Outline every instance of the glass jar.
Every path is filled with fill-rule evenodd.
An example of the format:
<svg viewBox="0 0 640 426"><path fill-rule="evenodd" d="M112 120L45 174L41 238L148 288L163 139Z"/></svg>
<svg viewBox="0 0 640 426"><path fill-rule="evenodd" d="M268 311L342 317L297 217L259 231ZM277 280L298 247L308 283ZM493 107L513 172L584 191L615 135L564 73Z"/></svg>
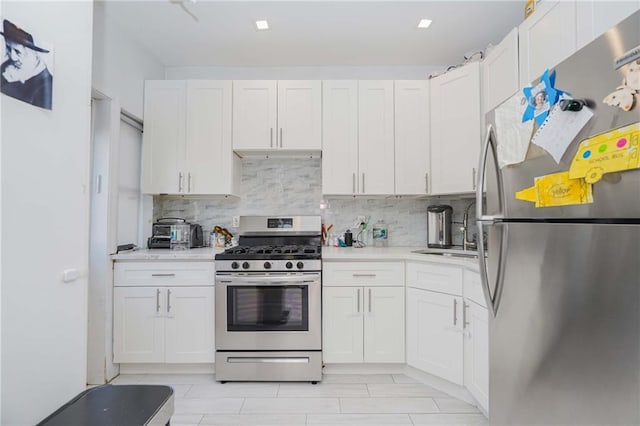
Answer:
<svg viewBox="0 0 640 426"><path fill-rule="evenodd" d="M382 220L378 220L373 226L372 230L372 234L373 242L374 247L386 247L388 239L388 229L386 223Z"/></svg>
<svg viewBox="0 0 640 426"><path fill-rule="evenodd" d="M170 231L170 250L186 250L190 248L190 224L172 224Z"/></svg>

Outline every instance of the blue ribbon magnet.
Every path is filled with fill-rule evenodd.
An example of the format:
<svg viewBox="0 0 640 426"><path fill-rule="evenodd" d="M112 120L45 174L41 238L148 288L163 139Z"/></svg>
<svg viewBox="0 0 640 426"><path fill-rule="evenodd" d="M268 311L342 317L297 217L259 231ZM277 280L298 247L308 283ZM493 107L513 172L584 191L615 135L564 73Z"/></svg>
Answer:
<svg viewBox="0 0 640 426"><path fill-rule="evenodd" d="M522 123L534 119L539 127L545 121L551 109L565 92L559 90L554 88L556 74L554 70L551 74L547 68L542 75L539 83L534 86L524 88L523 92L527 101L527 105L522 118Z"/></svg>

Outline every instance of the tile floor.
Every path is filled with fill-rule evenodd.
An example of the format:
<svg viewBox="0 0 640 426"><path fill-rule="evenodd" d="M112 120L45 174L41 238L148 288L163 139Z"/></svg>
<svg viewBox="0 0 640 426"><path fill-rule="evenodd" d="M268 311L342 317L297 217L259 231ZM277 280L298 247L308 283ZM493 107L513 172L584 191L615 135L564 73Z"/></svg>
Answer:
<svg viewBox="0 0 640 426"><path fill-rule="evenodd" d="M245 382L220 384L211 374L191 375L129 375L118 376L112 384L165 384L173 387L175 394L175 412L171 422L171 426L212 425L277 425L286 426L307 425L361 425L488 425L487 419L474 407L404 375L386 374L353 375L349 374L325 374L322 382L315 385L309 383Z"/></svg>

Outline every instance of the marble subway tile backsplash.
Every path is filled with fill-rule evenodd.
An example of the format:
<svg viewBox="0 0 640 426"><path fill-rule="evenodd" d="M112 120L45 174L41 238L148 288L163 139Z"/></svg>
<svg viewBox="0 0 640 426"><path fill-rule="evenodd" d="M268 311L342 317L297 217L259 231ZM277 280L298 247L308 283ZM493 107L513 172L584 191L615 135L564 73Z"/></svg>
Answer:
<svg viewBox="0 0 640 426"><path fill-rule="evenodd" d="M464 209L472 199L446 199L442 198L422 199L407 197L393 197L367 199L358 197L328 198L329 208L320 210L320 202L323 198L321 187L321 160L300 158L244 158L240 198L209 197L195 198L176 196L154 196L154 220L160 217L184 217L188 221L201 224L206 234L216 225L228 228L233 234L232 217L247 215L321 215L325 224L334 224L333 231L341 233L354 224L358 215L371 216L370 226L380 219L386 222L389 232L389 246L426 246L427 236L426 209L429 204L450 204L454 210L454 221L461 222ZM461 245L461 234L457 229L462 225L454 224L453 237L454 244ZM470 214L476 212L472 207Z"/></svg>

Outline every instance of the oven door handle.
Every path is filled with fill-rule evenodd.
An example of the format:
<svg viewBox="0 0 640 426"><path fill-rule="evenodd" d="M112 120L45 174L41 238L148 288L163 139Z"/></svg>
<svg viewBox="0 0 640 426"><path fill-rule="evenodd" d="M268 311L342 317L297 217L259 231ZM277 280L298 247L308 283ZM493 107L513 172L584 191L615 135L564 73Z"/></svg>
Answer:
<svg viewBox="0 0 640 426"><path fill-rule="evenodd" d="M251 285L260 284L262 285L267 284L276 284L299 283L308 283L319 282L320 278L320 274L314 274L310 275L290 276L268 276L258 277L254 276L250 277L218 277L215 281L225 284L253 284Z"/></svg>

